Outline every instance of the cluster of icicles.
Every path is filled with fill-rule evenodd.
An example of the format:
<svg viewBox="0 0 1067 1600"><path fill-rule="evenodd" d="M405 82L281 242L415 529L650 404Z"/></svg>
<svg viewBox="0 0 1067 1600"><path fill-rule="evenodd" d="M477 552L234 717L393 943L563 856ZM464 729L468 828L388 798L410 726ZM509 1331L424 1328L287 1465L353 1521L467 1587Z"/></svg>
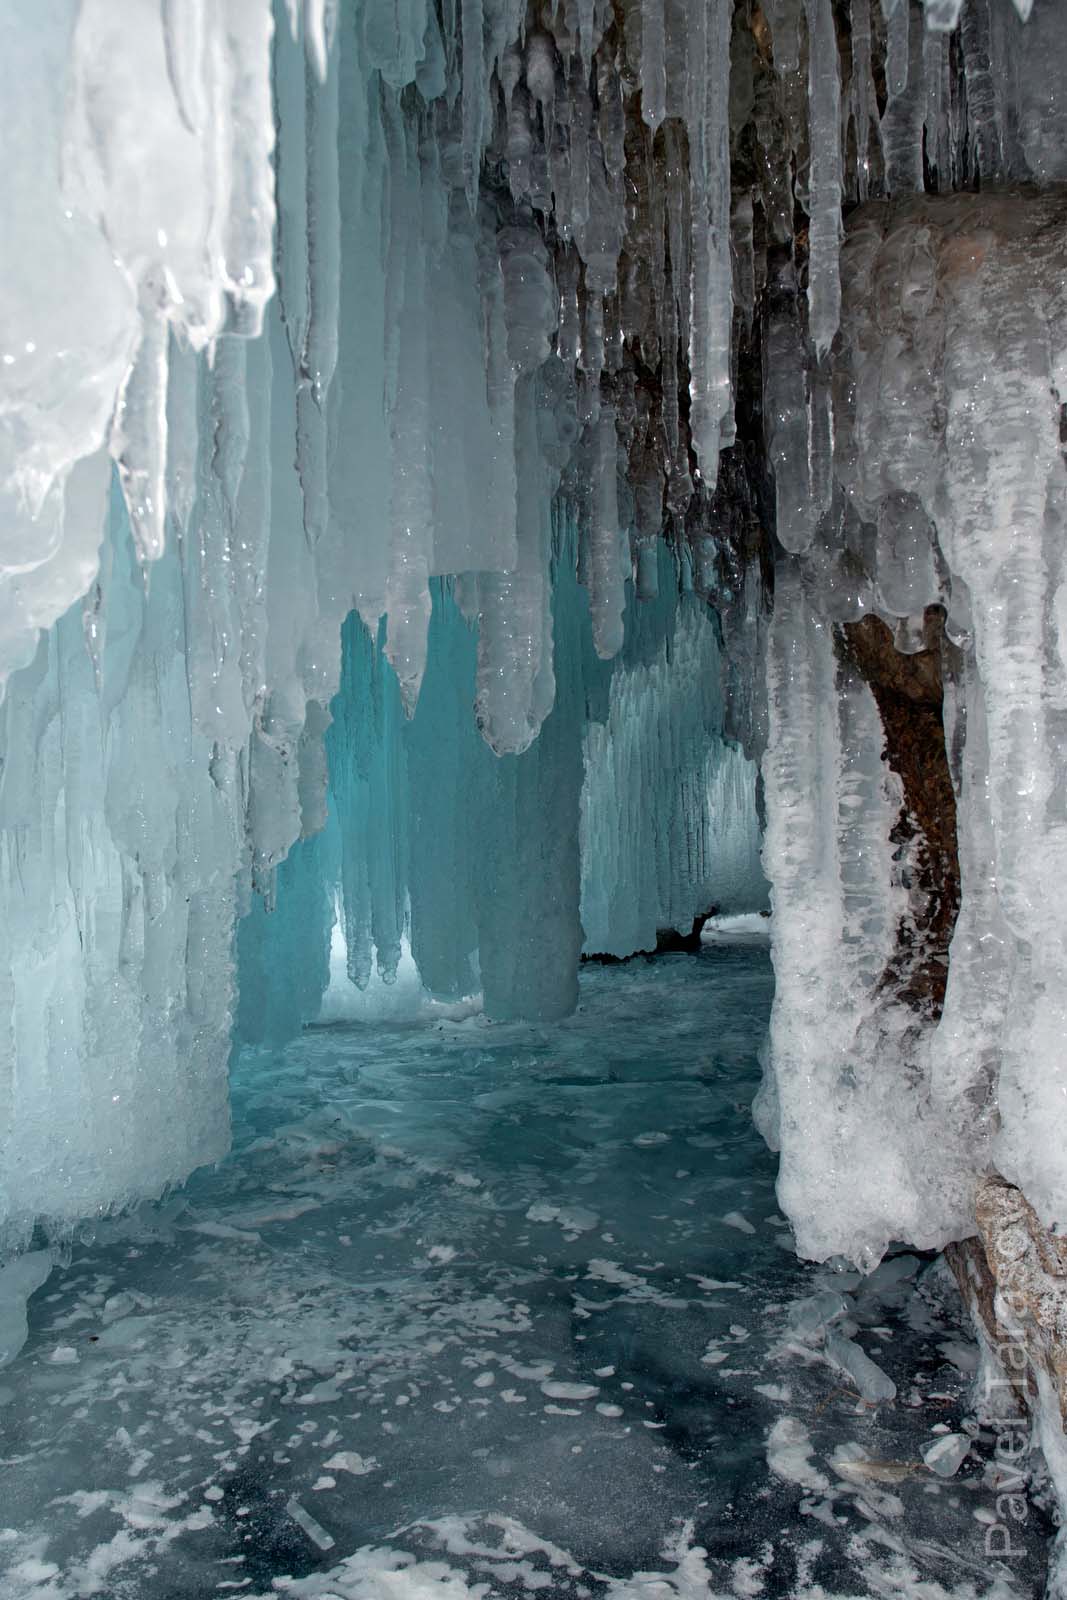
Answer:
<svg viewBox="0 0 1067 1600"><path fill-rule="evenodd" d="M959 37L963 72L949 60L961 0L930 0L925 32L909 0L852 0L846 52L833 0L770 0L765 12L727 0L647 0L619 9L602 0L465 0L433 5L269 6L265 0L134 9L85 0L26 37L10 26L6 208L18 263L3 309L4 410L0 460L5 526L0 569L0 670L5 678L94 575L107 483L92 462L103 448L118 462L140 560L157 559L167 536L170 342L212 355L219 339L259 332L277 268L298 396L297 451L309 539L334 519L357 554L336 577L367 619L388 615L391 656L412 704L425 666L426 578L441 571L484 574L464 603L483 625L480 724L496 750L523 749L552 703L547 641L548 525L535 511L562 485L580 505L597 647L607 657L619 647L625 576L665 529L688 539L702 588L728 609L744 582L713 497L721 451L734 444L737 368L760 294L772 277L767 406L783 541L793 548L825 502L829 440L818 365L836 333L841 200L923 187L923 152L936 187L1009 170L1002 64L1017 43L1000 0L968 0ZM343 308L382 383L391 480L357 506L331 478L329 454L349 448L338 322ZM1018 176L1041 171L1040 40L1022 65L1036 115L1022 118ZM386 253L384 286L367 262L364 303L344 303L356 217ZM480 332L475 369L434 389L435 364L452 353L436 317L466 332ZM271 30L306 33L308 83L292 51L275 50L274 100L283 124L277 153L271 91ZM745 184L731 193L731 157L744 137L755 144ZM798 205L809 217L805 240L793 239ZM479 486L464 495L449 461ZM276 175L280 248L272 260ZM422 250L421 271L398 256Z"/></svg>

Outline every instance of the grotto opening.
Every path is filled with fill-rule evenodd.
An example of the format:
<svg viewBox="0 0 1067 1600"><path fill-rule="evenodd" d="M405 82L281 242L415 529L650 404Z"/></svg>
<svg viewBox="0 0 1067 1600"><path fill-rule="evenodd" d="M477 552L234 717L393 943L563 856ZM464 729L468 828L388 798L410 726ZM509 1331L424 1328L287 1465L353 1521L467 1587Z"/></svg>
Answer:
<svg viewBox="0 0 1067 1600"><path fill-rule="evenodd" d="M366 1600L631 1599L1067 1598L1067 249L1067 16L1061 0L284 0L0 0L0 1509L2 1600L192 1600L225 1592Z"/></svg>

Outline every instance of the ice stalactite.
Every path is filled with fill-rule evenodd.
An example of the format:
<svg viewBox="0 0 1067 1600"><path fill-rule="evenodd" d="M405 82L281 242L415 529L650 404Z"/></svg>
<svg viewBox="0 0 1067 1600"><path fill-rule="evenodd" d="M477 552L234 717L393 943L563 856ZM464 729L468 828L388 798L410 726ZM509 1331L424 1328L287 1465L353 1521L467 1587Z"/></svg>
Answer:
<svg viewBox="0 0 1067 1600"><path fill-rule="evenodd" d="M0 323L4 388L0 457L4 533L0 569L0 682L32 657L39 634L84 593L94 577L106 513L106 474L94 498L69 489L77 465L109 446L124 475L139 556L157 558L164 545L168 331L202 351L223 331L256 334L273 287L271 260L274 207L270 158L274 137L269 94L271 16L260 0L243 0L227 8L67 5L30 27L14 6L3 11L4 207L11 249Z"/></svg>
<svg viewBox="0 0 1067 1600"><path fill-rule="evenodd" d="M729 119L731 0L710 0L709 4L689 8L689 58L691 65L687 78L687 128L692 179L692 283L689 309L692 443L702 476L713 486L718 478L720 435L732 442L730 375L733 307L729 225L730 215Z"/></svg>
<svg viewBox="0 0 1067 1600"><path fill-rule="evenodd" d="M840 312L838 257L841 229L841 183L840 98L838 55L831 0L808 0L809 90L810 142L809 331L818 358L826 355L837 331ZM901 0L903 14L907 16L907 0Z"/></svg>

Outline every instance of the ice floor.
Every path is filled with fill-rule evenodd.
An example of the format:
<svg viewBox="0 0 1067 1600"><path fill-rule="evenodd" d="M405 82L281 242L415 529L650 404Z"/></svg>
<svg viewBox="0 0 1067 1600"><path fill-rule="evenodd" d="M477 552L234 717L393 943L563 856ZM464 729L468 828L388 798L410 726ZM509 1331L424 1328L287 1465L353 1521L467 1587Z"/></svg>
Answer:
<svg viewBox="0 0 1067 1600"><path fill-rule="evenodd" d="M482 1018L311 1030L281 1054L247 1054L236 1066L234 1155L169 1201L99 1229L32 1299L30 1342L1 1377L0 1592L4 1600L284 1594L366 1600L524 1596L695 1600L713 1596L1027 1596L1039 1591L1047 1526L1033 1509L1014 1569L992 1566L983 1548L996 1497L982 1439L953 1480L940 1481L920 1463L936 1434L963 1424L972 1348L956 1324L951 1290L929 1267L891 1287L832 1280L856 1295L857 1340L899 1386L895 1401L867 1404L815 1346L789 1334L797 1301L825 1289L830 1275L799 1264L774 1203L774 1164L748 1115L772 989L767 951L752 942L585 972L580 1013L552 1028L488 1026Z"/></svg>

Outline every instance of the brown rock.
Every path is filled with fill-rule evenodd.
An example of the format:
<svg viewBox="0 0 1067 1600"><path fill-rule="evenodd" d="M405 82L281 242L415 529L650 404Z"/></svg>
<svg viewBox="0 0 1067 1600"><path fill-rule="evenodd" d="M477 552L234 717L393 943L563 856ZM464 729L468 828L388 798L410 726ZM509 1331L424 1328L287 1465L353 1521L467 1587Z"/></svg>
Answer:
<svg viewBox="0 0 1067 1600"><path fill-rule="evenodd" d="M996 1174L984 1180L976 1195L976 1216L989 1272L996 1288L994 1323L1004 1344L1022 1346L1036 1382L1030 1389L1050 1387L1057 1405L1060 1428L1067 1427L1067 1240L1049 1232L1021 1191Z"/></svg>
<svg viewBox="0 0 1067 1600"><path fill-rule="evenodd" d="M909 911L898 927L895 950L881 982L882 990L935 1020L941 1015L947 978L949 946L959 910L960 887L955 798L945 745L943 718L943 671L945 663L944 611L933 605L924 614L926 648L908 655L896 650L890 628L873 614L841 628L838 647L869 685L877 705L885 736L884 758L901 779L905 803L890 838L908 857L912 878Z"/></svg>

